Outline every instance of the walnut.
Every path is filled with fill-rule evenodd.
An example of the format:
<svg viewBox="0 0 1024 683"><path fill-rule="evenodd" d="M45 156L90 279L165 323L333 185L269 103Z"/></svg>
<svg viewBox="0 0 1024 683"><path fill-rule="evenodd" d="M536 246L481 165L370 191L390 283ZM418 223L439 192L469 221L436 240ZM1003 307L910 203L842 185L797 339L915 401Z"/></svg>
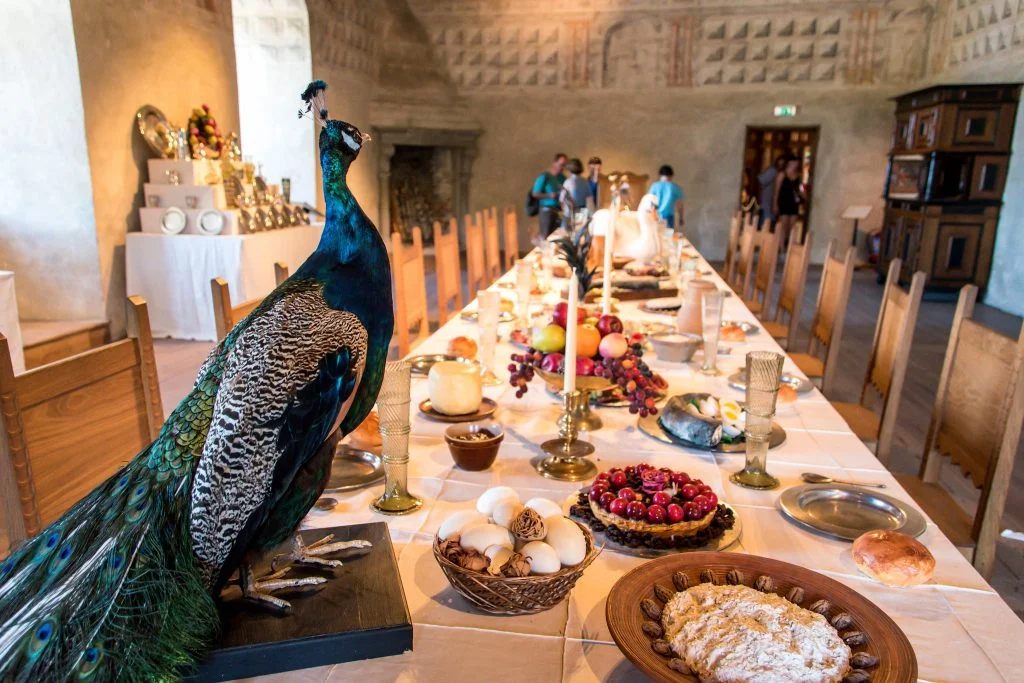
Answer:
<svg viewBox="0 0 1024 683"><path fill-rule="evenodd" d="M547 534L546 524L540 514L535 510L531 508L524 508L511 522L509 529L516 538L526 541L543 540Z"/></svg>
<svg viewBox="0 0 1024 683"><path fill-rule="evenodd" d="M851 647L857 647L866 644L867 638L863 632L857 631L849 631L841 635L842 638L847 645Z"/></svg>
<svg viewBox="0 0 1024 683"><path fill-rule="evenodd" d="M762 592L768 593L774 591L776 586L774 579L771 576L763 575L757 578L754 585L754 588Z"/></svg>
<svg viewBox="0 0 1024 683"><path fill-rule="evenodd" d="M853 669L843 679L843 683L865 683L870 680L870 673L861 669Z"/></svg>
<svg viewBox="0 0 1024 683"><path fill-rule="evenodd" d="M474 550L466 551L458 558L457 563L465 569L472 571L482 571L486 570L489 564L489 560L485 556Z"/></svg>
<svg viewBox="0 0 1024 683"><path fill-rule="evenodd" d="M691 670L685 662L684 660L678 658L674 658L669 661L668 666L671 669L681 674L687 675L691 674Z"/></svg>
<svg viewBox="0 0 1024 683"><path fill-rule="evenodd" d="M787 594L786 599L799 606L805 599L805 592L803 588L795 585Z"/></svg>
<svg viewBox="0 0 1024 683"><path fill-rule="evenodd" d="M530 571L530 560L520 553L514 553L501 568L501 575L507 577L520 577L527 576Z"/></svg>
<svg viewBox="0 0 1024 683"><path fill-rule="evenodd" d="M644 598L640 604L641 610L651 619L657 621L661 619L662 613L662 608L659 606L652 600L648 598Z"/></svg>
<svg viewBox="0 0 1024 683"><path fill-rule="evenodd" d="M859 652L852 655L850 662L851 667L858 669L867 669L872 668L878 665L879 662L879 658L868 652Z"/></svg>
<svg viewBox="0 0 1024 683"><path fill-rule="evenodd" d="M668 656L672 654L671 647L667 641L658 639L652 642L652 649L658 654L664 656Z"/></svg>
<svg viewBox="0 0 1024 683"><path fill-rule="evenodd" d="M689 587L689 579L683 572L677 571L672 574L672 581L678 592L686 591Z"/></svg>
<svg viewBox="0 0 1024 683"><path fill-rule="evenodd" d="M726 580L727 584L732 585L742 585L743 583L744 577L742 572L736 569L732 569L727 572L726 576Z"/></svg>
<svg viewBox="0 0 1024 683"><path fill-rule="evenodd" d="M713 571L709 569L703 569L700 573L700 581L703 583L707 583L716 584L716 580L715 575Z"/></svg>
<svg viewBox="0 0 1024 683"><path fill-rule="evenodd" d="M655 584L653 588L655 597L663 603L667 603L670 599L671 600L674 594L670 590L659 584Z"/></svg>
<svg viewBox="0 0 1024 683"><path fill-rule="evenodd" d="M831 619L831 625L838 631L850 628L854 624L853 619L848 613L840 613Z"/></svg>
<svg viewBox="0 0 1024 683"><path fill-rule="evenodd" d="M825 599L821 599L811 604L808 608L809 610L827 617L831 607L831 603Z"/></svg>
<svg viewBox="0 0 1024 683"><path fill-rule="evenodd" d="M660 638L664 633L662 626L655 621L645 620L641 627L645 634L654 638Z"/></svg>

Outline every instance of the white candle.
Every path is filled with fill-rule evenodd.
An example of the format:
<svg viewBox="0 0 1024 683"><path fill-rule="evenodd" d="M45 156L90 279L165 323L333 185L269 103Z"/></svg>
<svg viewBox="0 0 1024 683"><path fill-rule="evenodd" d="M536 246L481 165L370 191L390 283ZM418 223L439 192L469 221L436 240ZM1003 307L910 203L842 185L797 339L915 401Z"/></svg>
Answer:
<svg viewBox="0 0 1024 683"><path fill-rule="evenodd" d="M613 261L613 247L614 241L615 223L617 219L617 210L613 209L611 212L611 220L606 229L604 249L604 265L603 263L604 274L602 295L603 299L603 306L602 311L605 316L611 314L611 288Z"/></svg>
<svg viewBox="0 0 1024 683"><path fill-rule="evenodd" d="M576 347L577 325L578 293L578 278L574 271L569 283L567 318L566 343L564 358L565 365L563 390L568 393L575 390L576 380Z"/></svg>

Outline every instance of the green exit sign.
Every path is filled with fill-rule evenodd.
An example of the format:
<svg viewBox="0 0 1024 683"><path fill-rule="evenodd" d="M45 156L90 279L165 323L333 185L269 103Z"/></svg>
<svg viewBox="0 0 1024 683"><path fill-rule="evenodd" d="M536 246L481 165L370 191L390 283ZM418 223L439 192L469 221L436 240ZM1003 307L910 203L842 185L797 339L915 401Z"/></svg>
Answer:
<svg viewBox="0 0 1024 683"><path fill-rule="evenodd" d="M797 105L776 105L774 108L774 116L779 117L793 117L797 115L798 108Z"/></svg>

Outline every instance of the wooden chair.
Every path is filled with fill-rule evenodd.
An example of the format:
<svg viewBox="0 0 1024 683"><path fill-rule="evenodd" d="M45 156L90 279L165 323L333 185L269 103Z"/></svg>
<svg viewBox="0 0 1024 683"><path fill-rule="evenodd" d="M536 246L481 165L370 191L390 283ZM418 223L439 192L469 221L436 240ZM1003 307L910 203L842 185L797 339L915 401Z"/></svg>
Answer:
<svg viewBox="0 0 1024 683"><path fill-rule="evenodd" d="M502 275L501 262L501 245L497 210L496 206L483 211L483 218L485 249L485 284L489 285L497 280Z"/></svg>
<svg viewBox="0 0 1024 683"><path fill-rule="evenodd" d="M395 232L391 233L391 266L394 283L395 317L395 332L397 337L399 356L405 357L414 345L419 344L429 336L429 327L425 272L421 228L415 225L412 229L413 244L409 246L403 244L401 233ZM415 339L411 338L411 331L414 327L418 329Z"/></svg>
<svg viewBox="0 0 1024 683"><path fill-rule="evenodd" d="M857 403L836 402L832 404L859 438L867 442L876 442L875 454L884 465L889 463L898 409L911 346L926 277L923 272L914 273L908 293L898 283L902 264L901 259L893 259L890 265L875 330L871 351L860 398ZM873 407L881 402L881 414L876 413Z"/></svg>
<svg viewBox="0 0 1024 683"><path fill-rule="evenodd" d="M262 298L251 300L235 306L232 305L229 285L225 279L219 277L211 279L211 292L216 329L217 339L223 339L232 328L262 302ZM290 276L288 266L282 262L274 262L276 284L279 285Z"/></svg>
<svg viewBox="0 0 1024 683"><path fill-rule="evenodd" d="M457 220L450 218L448 232L444 235L440 222L434 222L434 231L439 325L442 325L464 307L461 286L461 270Z"/></svg>
<svg viewBox="0 0 1024 683"><path fill-rule="evenodd" d="M39 532L116 471L157 437L164 420L146 301L134 295L128 299L127 322L128 338L14 375L7 340L0 334L0 410L3 426L0 441L0 493L7 536L11 546Z"/></svg>
<svg viewBox="0 0 1024 683"><path fill-rule="evenodd" d="M483 228L481 221L479 220L482 216L479 212L475 221L471 214L466 214L464 221L466 241L466 254L468 281L467 301L471 301L476 298L476 292L486 288L487 284L485 280L486 275Z"/></svg>
<svg viewBox="0 0 1024 683"><path fill-rule="evenodd" d="M978 289L968 284L961 291L946 352L919 475L897 475L897 479L950 540L961 549L983 576L989 577L995 560L996 546L1024 418L1024 328L1016 340L1003 336L972 320ZM943 461L939 455L947 455L982 493L973 520L939 484Z"/></svg>
<svg viewBox="0 0 1024 683"><path fill-rule="evenodd" d="M727 282L731 282L733 277L736 259L739 246L742 223L742 214L737 211L733 216L730 223L726 253L722 271L723 279Z"/></svg>
<svg viewBox="0 0 1024 683"><path fill-rule="evenodd" d="M753 280L753 288L750 298L743 300L751 312L756 315L764 311L768 310L774 286L778 257L778 234L769 231L767 223L761 231L759 240L759 256Z"/></svg>
<svg viewBox="0 0 1024 683"><path fill-rule="evenodd" d="M767 333L780 342L783 347L789 349L794 347L800 317L810 257L812 235L808 234L805 242L801 245L795 240L791 239L788 247L774 320L762 319L762 325ZM763 312L768 312L766 307Z"/></svg>
<svg viewBox="0 0 1024 683"><path fill-rule="evenodd" d="M740 249L738 259L734 271L734 276L732 282L732 287L739 297L746 298L754 268L753 267L754 258L761 234L756 229L756 225L747 223L740 237Z"/></svg>
<svg viewBox="0 0 1024 683"><path fill-rule="evenodd" d="M828 395L836 366L853 273L854 250L848 247L842 260L833 256L834 245L830 244L823 269L821 285L819 289L815 313L812 320L810 337L806 353L791 353L790 357L801 371L810 378L820 378L822 392ZM824 348L824 359L813 354L819 346Z"/></svg>
<svg viewBox="0 0 1024 683"><path fill-rule="evenodd" d="M503 267L505 271L510 271L519 257L519 240L517 222L517 213L514 207L510 206L505 209L503 223L503 230L504 252Z"/></svg>

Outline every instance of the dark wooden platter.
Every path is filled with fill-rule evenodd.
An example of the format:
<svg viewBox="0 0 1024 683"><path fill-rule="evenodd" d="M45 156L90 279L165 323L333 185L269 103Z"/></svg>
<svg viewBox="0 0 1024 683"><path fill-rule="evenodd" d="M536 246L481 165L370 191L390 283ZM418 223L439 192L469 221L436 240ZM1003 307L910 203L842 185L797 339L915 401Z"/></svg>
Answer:
<svg viewBox="0 0 1024 683"><path fill-rule="evenodd" d="M915 655L908 639L896 623L878 607L857 592L839 582L803 567L768 558L738 553L694 552L669 555L641 565L620 578L611 589L606 603L606 619L614 641L623 653L636 667L656 681L697 681L696 677L679 674L668 667L669 658L656 654L651 647L652 640L641 628L645 617L640 608L642 598L653 598L653 587L656 583L673 590L672 574L678 571L684 573L692 586L699 584L702 570L709 569L714 573L717 583L725 583L725 574L732 569L742 571L744 584L750 586L761 575L774 578L776 594L785 596L793 586L800 586L805 590L804 607L822 598L832 602L831 615L846 611L853 619L854 628L868 636L865 645L850 648L854 652L869 652L879 658L878 666L870 670L872 683L911 683L917 680L918 669Z"/></svg>
<svg viewBox="0 0 1024 683"><path fill-rule="evenodd" d="M293 613L277 615L243 601L237 588L226 589L220 609L223 630L221 640L190 680L200 682L239 679L338 663L400 654L412 650L413 636L411 620L387 526L381 522L303 531L299 533L307 545L332 532L338 541L366 539L374 545L368 554L340 558L344 563L317 594L280 594L292 603ZM305 570L293 569L294 575L303 576ZM267 554L268 560L281 548ZM319 571L311 575L328 576Z"/></svg>

